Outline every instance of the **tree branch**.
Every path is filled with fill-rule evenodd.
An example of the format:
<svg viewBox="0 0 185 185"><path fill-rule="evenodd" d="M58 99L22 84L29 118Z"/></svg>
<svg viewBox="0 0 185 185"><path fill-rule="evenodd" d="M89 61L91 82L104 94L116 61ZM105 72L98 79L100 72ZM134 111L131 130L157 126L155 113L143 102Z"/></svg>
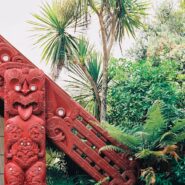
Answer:
<svg viewBox="0 0 185 185"><path fill-rule="evenodd" d="M96 7L94 2L92 1L94 0L89 0L89 5L98 16L99 16L100 13L99 13L97 8Z"/></svg>
<svg viewBox="0 0 185 185"><path fill-rule="evenodd" d="M99 18L100 28L102 38L102 42L103 48L104 57L106 57L108 53L107 52L107 44L106 31L105 26L103 21L103 17L101 13L98 17Z"/></svg>
<svg viewBox="0 0 185 185"><path fill-rule="evenodd" d="M109 45L107 51L110 57L110 53L113 45L115 41L115 37L116 25L116 19L115 15L112 15L112 23L110 36L110 40Z"/></svg>
<svg viewBox="0 0 185 185"><path fill-rule="evenodd" d="M94 80L90 74L89 73L85 65L84 65L79 62L78 63L79 66L85 74L91 85L91 86L93 89L95 96L98 106L98 109L100 113L101 107L101 102L100 97L97 86Z"/></svg>

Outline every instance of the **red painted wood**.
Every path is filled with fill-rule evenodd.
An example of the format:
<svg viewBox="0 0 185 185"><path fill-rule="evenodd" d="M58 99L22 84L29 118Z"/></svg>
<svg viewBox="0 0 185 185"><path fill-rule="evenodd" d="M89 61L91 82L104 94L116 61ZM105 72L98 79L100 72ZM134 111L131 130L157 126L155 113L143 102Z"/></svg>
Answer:
<svg viewBox="0 0 185 185"><path fill-rule="evenodd" d="M7 69L4 74L5 84L4 90L5 110L5 154L5 185L37 185L35 184L45 185L46 170L45 153L45 99L45 78L44 73L39 70L35 68L31 68L27 66L23 67L21 64L19 68Z"/></svg>
<svg viewBox="0 0 185 185"><path fill-rule="evenodd" d="M29 73L34 69L36 74L32 73L32 77L37 76L37 72L40 72L32 63L13 47L4 39L0 36L0 97L5 99L5 114L6 126L11 125L10 122L18 122L21 126L26 124L30 125L38 119L43 121L39 125L45 126L45 118L46 120L46 133L56 146L70 156L71 158L97 181L103 180L109 177L109 182L104 182L104 184L115 185L135 185L138 171L138 167L136 162L129 154L119 154L113 151L105 151L101 154L98 152L101 147L110 144L121 146L121 145L111 138L106 131L99 127L97 120L87 112L66 93L49 78L45 74L45 89L46 95L44 100L42 95L39 95L35 100L33 95L25 101L24 98L29 96L25 96L23 90L21 93L7 97L7 93L12 87L8 75L10 73L16 68L19 72L17 73L23 73L26 67L30 69ZM28 102L33 101L37 102L38 108L41 112L34 112L33 109L30 117L29 105L25 110L16 111L18 110L11 109L13 103L15 103L15 99ZM17 170L18 175L23 173L26 175L29 170L25 167L30 165L25 163L24 165L18 165ZM35 163L44 164L44 157L42 154ZM41 150L43 144L34 141L37 149ZM7 147L8 143L8 135L5 138L5 150L9 151ZM43 86L44 89L43 81L44 77L40 79L39 87ZM23 87L29 86L31 80L27 80L27 86L23 82ZM16 113L10 116L6 111ZM11 144L12 150L17 150L17 144L13 148ZM24 127L26 134L27 132L29 126ZM27 79L23 74L20 79ZM37 185L43 185L46 183L43 182ZM44 179L44 174L39 177ZM41 87L39 91L45 91ZM6 159L6 167L9 163ZM16 163L12 163L13 167Z"/></svg>

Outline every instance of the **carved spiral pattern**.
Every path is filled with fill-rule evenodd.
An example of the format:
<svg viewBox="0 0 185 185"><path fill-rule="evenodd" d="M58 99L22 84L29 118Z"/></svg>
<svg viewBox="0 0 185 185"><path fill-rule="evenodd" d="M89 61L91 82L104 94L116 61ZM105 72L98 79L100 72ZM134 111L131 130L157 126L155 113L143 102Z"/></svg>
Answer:
<svg viewBox="0 0 185 185"><path fill-rule="evenodd" d="M47 133L51 140L62 150L67 154L80 166L95 179L98 181L108 176L111 176L111 182L106 183L110 185L134 185L136 182L138 168L134 159L130 160L128 156L122 156L112 152L104 152L102 156L98 152L99 148L109 143L118 145L107 133L95 124L96 120L79 105L75 102L61 89L57 86L47 77L46 107L45 104L45 88L45 76L40 70L36 69L34 65L22 55L4 39L0 35L0 97L5 98L5 181L6 185L46 185L45 180L46 171L45 160L45 115L47 118ZM47 112L47 117L45 114L45 107ZM63 113L60 109L66 110Z"/></svg>

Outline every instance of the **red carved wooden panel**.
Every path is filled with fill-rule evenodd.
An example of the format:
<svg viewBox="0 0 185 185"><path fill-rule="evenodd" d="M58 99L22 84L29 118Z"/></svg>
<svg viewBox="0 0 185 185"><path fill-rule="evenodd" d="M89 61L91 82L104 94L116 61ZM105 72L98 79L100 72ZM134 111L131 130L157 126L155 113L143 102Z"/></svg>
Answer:
<svg viewBox="0 0 185 185"><path fill-rule="evenodd" d="M6 139L5 146L6 180L11 179L8 170L16 168L19 174L23 174L19 179L22 183L22 176L24 180L29 179L31 172L34 177L34 170L41 168L42 169L40 173L37 171L39 175L40 185L44 184L41 179L44 179L45 172L45 165L44 163L45 157L42 152L45 146L44 133L45 121L46 119L46 133L49 139L51 139L56 146L67 154L80 166L96 180L99 181L109 178L109 182L104 182L104 184L117 185L135 185L138 171L138 167L136 161L129 155L117 153L113 151L105 151L100 154L99 149L107 144L113 144L119 146L98 124L97 120L87 112L66 93L50 79L46 76L44 77L39 70L36 70L34 65L7 42L7 41L0 37L0 97L4 99L6 108L5 113L6 128L5 131ZM12 162L15 161L21 161L15 157L22 146L21 143L29 143L31 144L29 146L23 147L23 151L27 152L27 148L33 148L33 151L31 155L35 159L28 160L29 153L21 162ZM31 91L31 85L36 77L38 85L35 91L35 86ZM21 87L15 86L16 82L15 77L22 84ZM45 89L46 95L44 100L44 78L45 78ZM13 136L12 131L16 133L16 138L11 138ZM34 139L34 137L42 138L44 139ZM33 138L31 135L33 128ZM6 127L11 125L11 128Z"/></svg>
<svg viewBox="0 0 185 185"><path fill-rule="evenodd" d="M40 70L33 68L22 68L20 69L14 68L6 70L4 75L5 83L5 89L4 87L5 94L4 98L5 102L5 185L12 185L14 184L19 185L32 185L37 184L44 185L45 183L46 170L45 159L45 94L44 96L45 91L44 87L45 83L45 79L44 75Z"/></svg>

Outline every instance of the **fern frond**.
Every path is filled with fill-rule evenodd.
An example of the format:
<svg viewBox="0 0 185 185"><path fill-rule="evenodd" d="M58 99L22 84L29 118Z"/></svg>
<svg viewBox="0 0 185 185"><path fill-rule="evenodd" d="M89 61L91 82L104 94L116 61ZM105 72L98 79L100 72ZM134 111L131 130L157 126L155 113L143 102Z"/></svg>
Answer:
<svg viewBox="0 0 185 185"><path fill-rule="evenodd" d="M143 159L141 158L146 158L151 155L151 151L148 149L144 149L140 151L135 154L135 157L138 158Z"/></svg>
<svg viewBox="0 0 185 185"><path fill-rule="evenodd" d="M101 153L103 151L114 151L119 153L123 152L122 153L128 152L128 151L116 146L112 145L108 145L104 146L99 149L99 153Z"/></svg>
<svg viewBox="0 0 185 185"><path fill-rule="evenodd" d="M141 144L141 139L138 137L137 136L125 133L120 129L118 127L111 125L107 123L103 123L102 125L103 127L110 135L112 137L116 140L124 145L128 146L129 148L133 150L137 150L138 146L142 145Z"/></svg>
<svg viewBox="0 0 185 185"><path fill-rule="evenodd" d="M149 110L147 114L147 119L145 124L144 127L143 131L149 134L148 139L148 140L150 144L154 144L158 141L159 141L161 134L163 134L167 128L166 120L165 119L162 113L162 111L163 103L160 101L156 101Z"/></svg>
<svg viewBox="0 0 185 185"><path fill-rule="evenodd" d="M102 185L104 183L109 182L110 178L111 177L106 177L104 178L95 184L96 185Z"/></svg>
<svg viewBox="0 0 185 185"><path fill-rule="evenodd" d="M165 147L163 146L170 145L178 143L176 141L176 136L178 136L174 133L170 131L169 131L167 132L165 132L162 136L161 135L160 142L159 146L161 147Z"/></svg>
<svg viewBox="0 0 185 185"><path fill-rule="evenodd" d="M174 123L174 125L171 129L172 132L177 133L183 130L185 131L185 119L178 119L180 120L176 120Z"/></svg>
<svg viewBox="0 0 185 185"><path fill-rule="evenodd" d="M135 154L135 157L138 158L142 159L147 158L152 156L159 159L160 158L165 159L166 158L166 154L165 154L161 151L152 151L148 149L144 149Z"/></svg>
<svg viewBox="0 0 185 185"><path fill-rule="evenodd" d="M152 151L148 149L144 149L135 154L136 159L137 158L144 159L152 156L159 159L159 158L165 160L166 158L166 154L162 152L164 151Z"/></svg>
<svg viewBox="0 0 185 185"><path fill-rule="evenodd" d="M152 156L158 159L161 159L166 160L168 154L169 155L170 155L177 159L179 158L179 157L176 152L177 148L177 146L175 145L169 145L165 147L164 148L164 149L156 151L152 151L148 149L144 149L141 151L135 154L136 158L146 158Z"/></svg>
<svg viewBox="0 0 185 185"><path fill-rule="evenodd" d="M139 131L136 132L132 134L139 137L143 140L146 140L149 135L147 132Z"/></svg>
<svg viewBox="0 0 185 185"><path fill-rule="evenodd" d="M185 119L178 119L180 120L176 120L174 123L174 125L171 129L170 132L174 134L174 137L170 139L169 138L169 143L174 144L178 144L176 143L185 141Z"/></svg>
<svg viewBox="0 0 185 185"><path fill-rule="evenodd" d="M176 137L175 139L176 143L185 141L185 132L181 132L183 133L179 133Z"/></svg>
<svg viewBox="0 0 185 185"><path fill-rule="evenodd" d="M170 131L168 132L166 132L161 136L160 141L161 143L164 139L165 141L167 137L167 139L172 138L176 136L176 134Z"/></svg>

